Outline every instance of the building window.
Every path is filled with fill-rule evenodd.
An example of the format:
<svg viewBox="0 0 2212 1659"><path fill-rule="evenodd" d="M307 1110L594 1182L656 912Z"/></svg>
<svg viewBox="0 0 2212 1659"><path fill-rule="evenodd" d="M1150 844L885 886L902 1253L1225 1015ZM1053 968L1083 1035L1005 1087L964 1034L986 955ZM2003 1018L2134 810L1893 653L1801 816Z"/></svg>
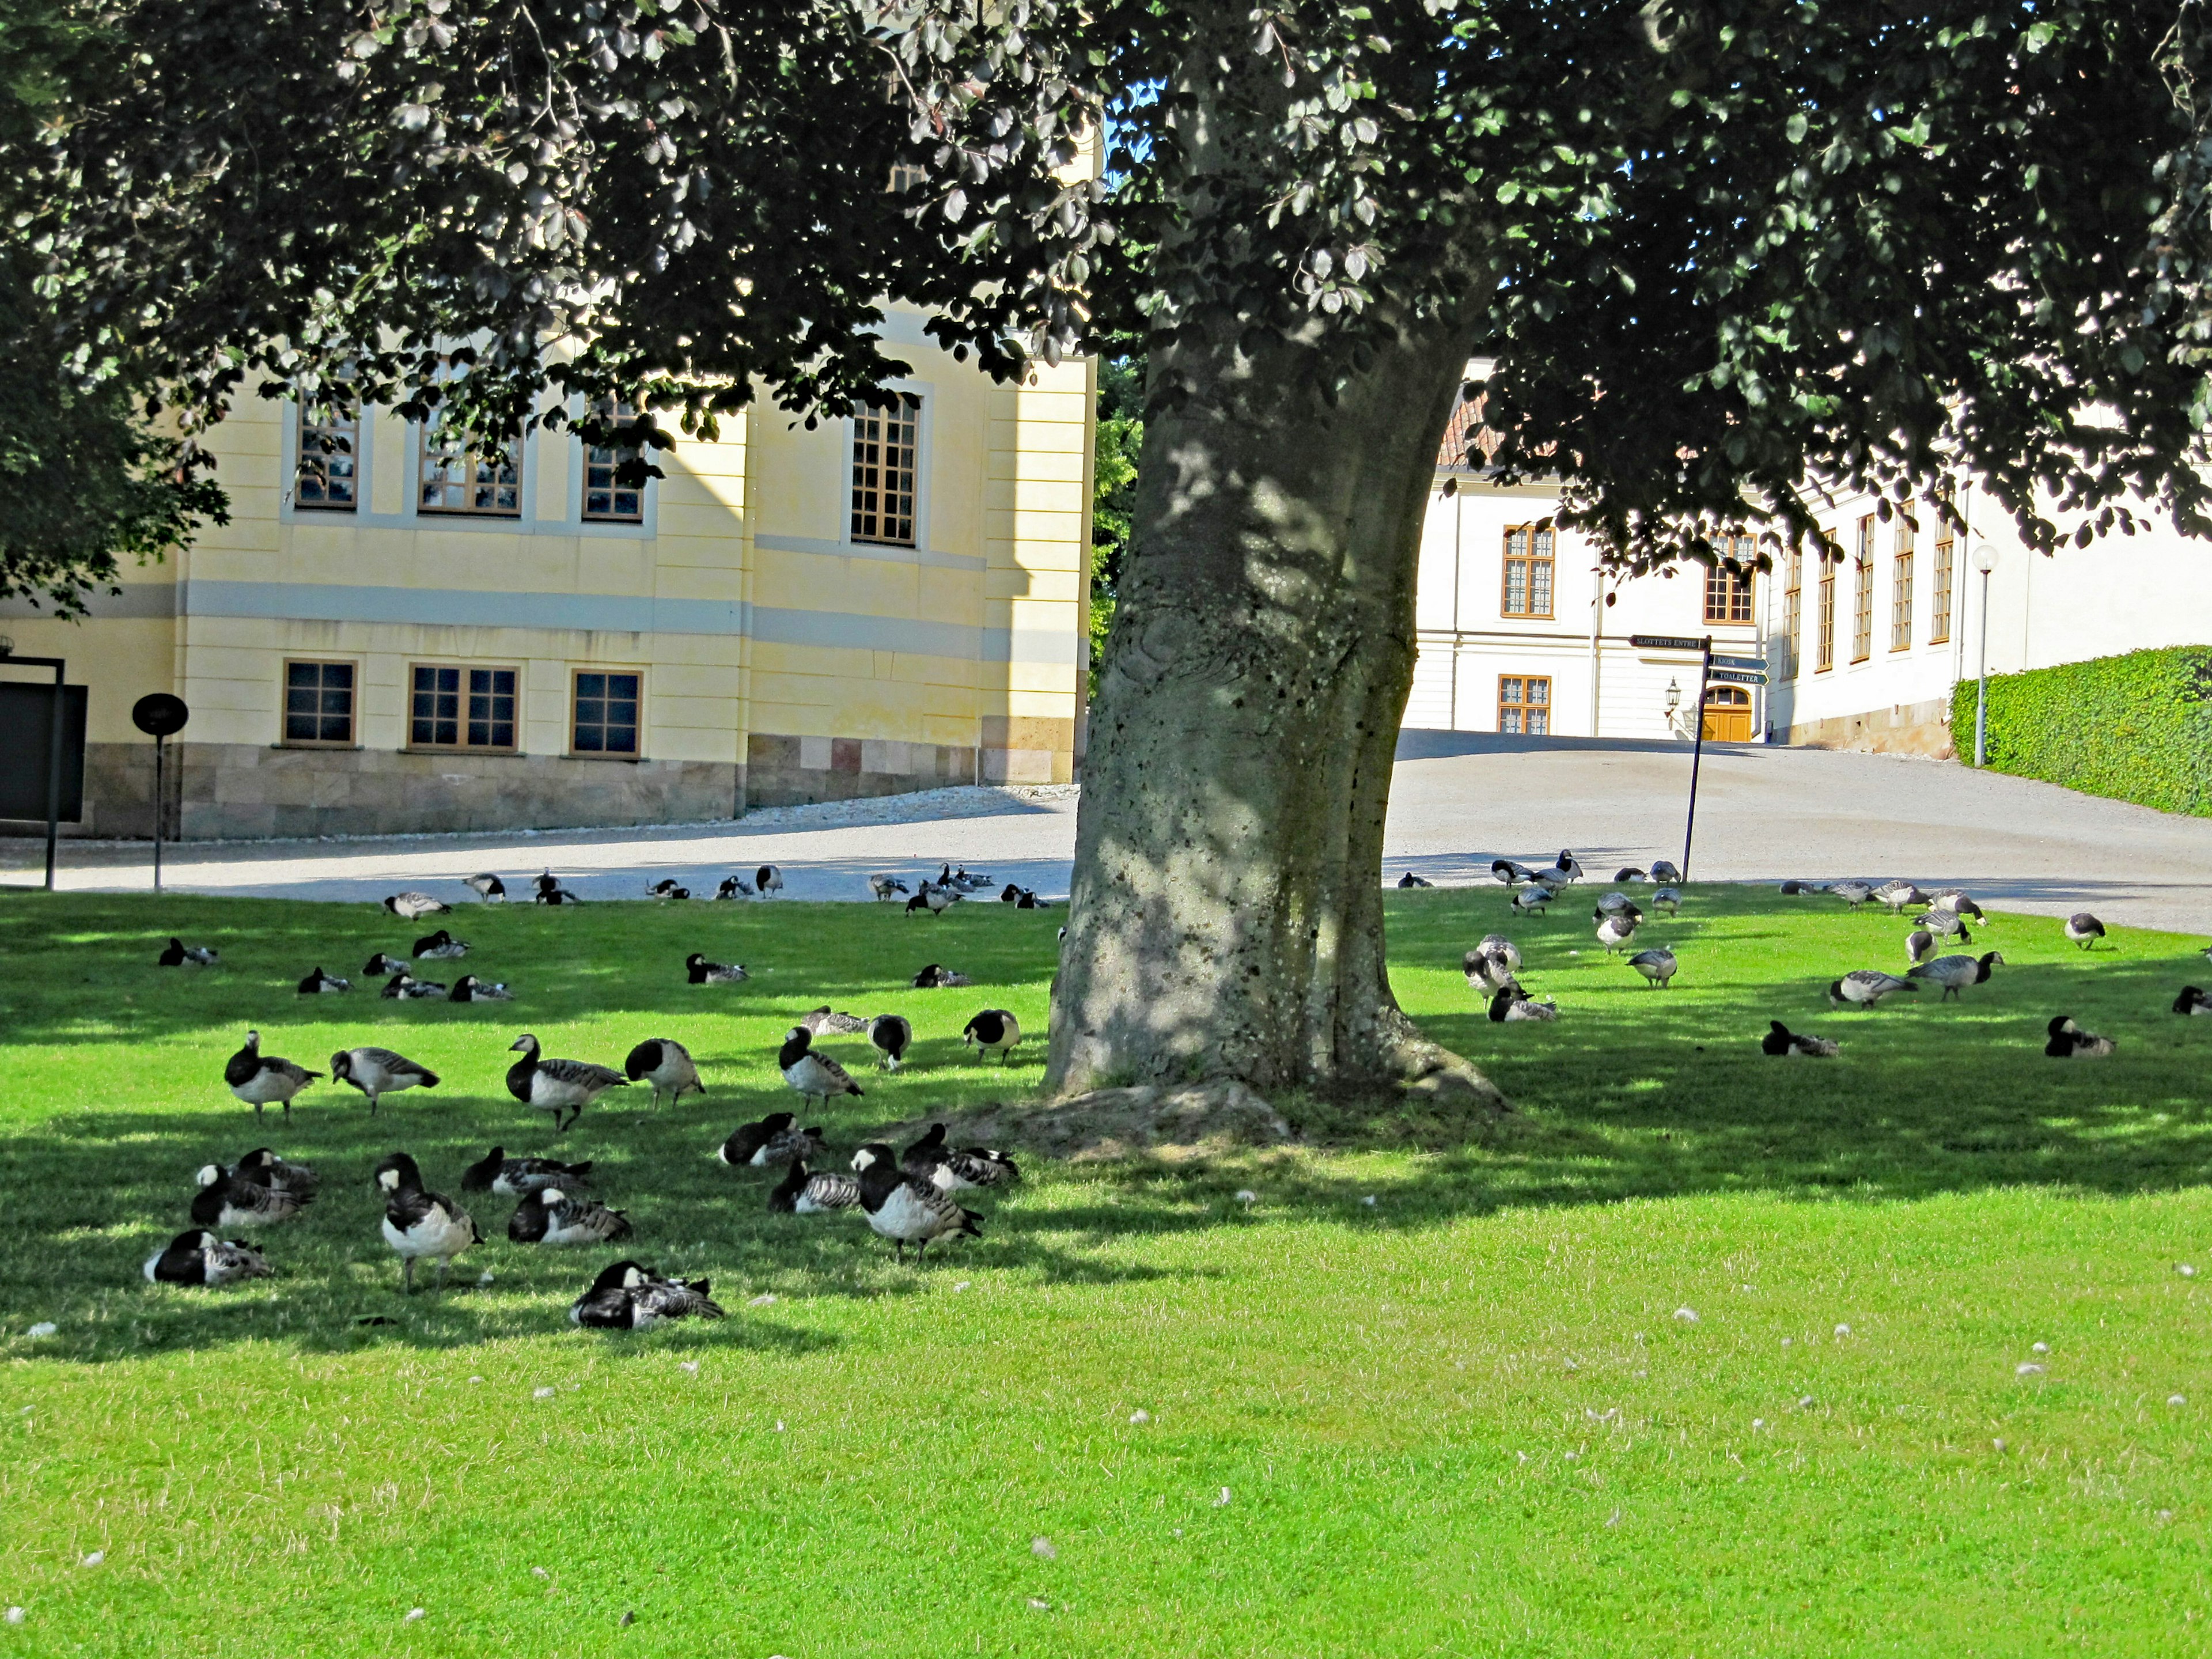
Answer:
<svg viewBox="0 0 2212 1659"><path fill-rule="evenodd" d="M517 670L507 668L415 665L411 672L410 747L514 751L516 729Z"/></svg>
<svg viewBox="0 0 2212 1659"><path fill-rule="evenodd" d="M354 741L354 719L356 668L351 662L291 660L285 663L285 696L283 739L286 744L350 746Z"/></svg>
<svg viewBox="0 0 2212 1659"><path fill-rule="evenodd" d="M573 750L576 754L635 757L639 754L640 674L581 670L575 674L573 710Z"/></svg>
<svg viewBox="0 0 2212 1659"><path fill-rule="evenodd" d="M1855 663L1869 659L1871 653L1873 602L1875 517L1868 514L1860 519L1854 568L1854 608L1851 661Z"/></svg>
<svg viewBox="0 0 2212 1659"><path fill-rule="evenodd" d="M434 413L421 425L419 511L427 514L517 517L520 516L520 437L488 453L470 450L463 435L447 432L440 414Z"/></svg>
<svg viewBox="0 0 2212 1659"><path fill-rule="evenodd" d="M1504 532L1502 615L1510 617L1550 618L1553 616L1554 530L1549 523L1508 527Z"/></svg>
<svg viewBox="0 0 2212 1659"><path fill-rule="evenodd" d="M331 402L317 403L302 397L298 406L298 445L293 499L295 507L316 510L352 512L357 507L359 421L357 410Z"/></svg>
<svg viewBox="0 0 2212 1659"><path fill-rule="evenodd" d="M1502 676L1498 683L1498 729L1501 733L1527 735L1548 735L1551 683L1549 677Z"/></svg>
<svg viewBox="0 0 2212 1659"><path fill-rule="evenodd" d="M1891 651L1908 650L1911 644L1915 571L1914 530L1910 519L1900 513L1894 536Z"/></svg>
<svg viewBox="0 0 2212 1659"><path fill-rule="evenodd" d="M1954 561L1954 528L1948 520L1939 520L1933 552L1933 587L1929 640L1931 644L1947 643L1950 640L1952 622Z"/></svg>
<svg viewBox="0 0 2212 1659"><path fill-rule="evenodd" d="M1793 679L1798 677L1802 663L1802 547L1793 546L1789 552L1784 597L1784 613L1781 641L1783 657L1778 678Z"/></svg>
<svg viewBox="0 0 2212 1659"><path fill-rule="evenodd" d="M1820 563L1817 604L1816 673L1832 671L1835 658L1836 590L1836 570L1841 561L1841 549L1832 541L1825 541L1818 554Z"/></svg>
<svg viewBox="0 0 2212 1659"><path fill-rule="evenodd" d="M1706 572L1704 621L1709 623L1748 623L1753 620L1753 588L1751 562L1756 556L1755 538L1746 536L1724 538L1721 552L1723 559L1741 562L1741 570L1727 562L1717 562Z"/></svg>
<svg viewBox="0 0 2212 1659"><path fill-rule="evenodd" d="M850 535L853 541L915 546L921 398L912 394L899 393L894 407L884 410L861 408L853 415L853 483Z"/></svg>
<svg viewBox="0 0 2212 1659"><path fill-rule="evenodd" d="M623 465L637 458L640 453L635 447L597 446L586 449L582 518L587 521L641 524L643 519L644 486L642 480L635 486L621 483L618 475ZM636 410L627 404L617 404L601 408L606 419L625 424L636 419Z"/></svg>

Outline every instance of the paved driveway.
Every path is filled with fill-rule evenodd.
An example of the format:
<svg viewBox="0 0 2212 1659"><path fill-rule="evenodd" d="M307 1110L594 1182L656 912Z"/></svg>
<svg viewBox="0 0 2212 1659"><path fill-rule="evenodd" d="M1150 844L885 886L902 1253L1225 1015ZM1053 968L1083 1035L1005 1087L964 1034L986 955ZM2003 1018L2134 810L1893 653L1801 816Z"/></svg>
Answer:
<svg viewBox="0 0 2212 1659"><path fill-rule="evenodd" d="M1706 750L1691 872L1696 878L1742 880L1893 874L1966 885L1981 899L2045 915L2089 908L2107 920L2212 934L2212 820L2181 817L1919 758L1729 744ZM179 890L364 901L409 885L465 899L459 878L482 868L515 877L551 866L585 897L637 896L647 880L671 874L704 895L723 872L774 861L786 871L789 898L866 899L865 875L886 868L912 878L949 860L1056 896L1065 894L1074 830L1073 791L957 789L909 798L759 812L734 825L326 842L196 844L168 849L166 878ZM1506 738L1486 734L1407 732L1401 743L1387 842L1386 880L1410 868L1441 884L1486 881L1492 856L1547 861L1562 847L1573 848L1596 876L1662 856L1680 860L1690 754L1680 745L1620 740ZM71 890L143 890L150 884L150 854L143 843L64 843L62 884ZM9 881L35 879L41 852L33 842L0 842L0 871Z"/></svg>

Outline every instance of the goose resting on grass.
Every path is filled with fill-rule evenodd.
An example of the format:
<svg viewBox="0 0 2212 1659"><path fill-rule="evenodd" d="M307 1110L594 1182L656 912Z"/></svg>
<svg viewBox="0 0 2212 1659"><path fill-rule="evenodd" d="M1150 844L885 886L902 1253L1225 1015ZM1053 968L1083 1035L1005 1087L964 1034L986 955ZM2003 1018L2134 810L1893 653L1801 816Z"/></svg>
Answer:
<svg viewBox="0 0 2212 1659"><path fill-rule="evenodd" d="M471 974L464 975L455 982L449 994L449 1000L458 1003L513 1001L514 994L505 982L486 982Z"/></svg>
<svg viewBox="0 0 2212 1659"><path fill-rule="evenodd" d="M915 988L949 988L969 986L974 982L971 977L939 963L933 963L924 966L909 981Z"/></svg>
<svg viewBox="0 0 2212 1659"><path fill-rule="evenodd" d="M465 957L471 948L467 942L456 939L442 927L430 934L416 939L411 954L416 960L430 959L452 960Z"/></svg>
<svg viewBox="0 0 2212 1659"><path fill-rule="evenodd" d="M995 1149L981 1147L952 1148L946 1146L946 1125L941 1121L933 1123L927 1132L901 1155L901 1167L907 1175L927 1181L943 1191L1006 1185L1020 1180L1020 1170L1012 1158Z"/></svg>
<svg viewBox="0 0 2212 1659"><path fill-rule="evenodd" d="M700 953L693 952L686 959L688 982L692 985L710 984L732 984L743 982L750 978L748 970L742 963L723 963L711 961Z"/></svg>
<svg viewBox="0 0 2212 1659"><path fill-rule="evenodd" d="M1945 956L1909 969L1909 977L1936 982L1943 988L1940 1001L1957 998L1963 988L1988 981L1994 965L2003 965L2005 960L2000 953L1990 951L1978 958L1963 955Z"/></svg>
<svg viewBox="0 0 2212 1659"><path fill-rule="evenodd" d="M820 1126L798 1128L793 1113L778 1111L735 1129L717 1152L717 1159L732 1167L771 1167L797 1160L819 1158L824 1152Z"/></svg>
<svg viewBox="0 0 2212 1659"><path fill-rule="evenodd" d="M378 951L367 960L362 971L365 978L386 978L394 974L404 975L410 971L410 963L405 959L392 956L385 952Z"/></svg>
<svg viewBox="0 0 2212 1659"><path fill-rule="evenodd" d="M442 983L417 978L404 969L392 976L380 994L383 1000L434 1000L449 996L449 988Z"/></svg>
<svg viewBox="0 0 2212 1659"><path fill-rule="evenodd" d="M219 951L213 947L185 945L179 939L173 936L157 958L157 965L164 967L203 967L214 965L219 959Z"/></svg>
<svg viewBox="0 0 2212 1659"><path fill-rule="evenodd" d="M832 1012L830 1005L824 1004L802 1015L797 1022L817 1038L830 1036L857 1036L866 1031L867 1021L850 1013Z"/></svg>
<svg viewBox="0 0 2212 1659"><path fill-rule="evenodd" d="M254 1179L251 1172L234 1173L211 1164L198 1171L199 1189L190 1206L190 1219L198 1225L213 1228L252 1227L278 1224L295 1216L312 1201L313 1196Z"/></svg>
<svg viewBox="0 0 2212 1659"><path fill-rule="evenodd" d="M2053 1017L2047 1025L2048 1040L2044 1051L2046 1056L2053 1058L2107 1058L2115 1051L2116 1044L2111 1038L2082 1031L2069 1016Z"/></svg>
<svg viewBox="0 0 2212 1659"><path fill-rule="evenodd" d="M1839 1043L1835 1040L1807 1034L1794 1034L1779 1020L1770 1021L1770 1030L1761 1040L1762 1053L1770 1057L1836 1057L1839 1053Z"/></svg>
<svg viewBox="0 0 2212 1659"><path fill-rule="evenodd" d="M556 1134L573 1126L585 1108L611 1089L629 1086L629 1079L611 1068L593 1063L563 1058L542 1059L539 1042L533 1034L525 1032L510 1047L510 1052L520 1052L524 1057L507 1070L506 1083L509 1094L526 1105L550 1113Z"/></svg>
<svg viewBox="0 0 2212 1659"><path fill-rule="evenodd" d="M1872 969L1857 969L1831 983L1827 994L1832 1005L1868 1007L1877 1005L1886 997L1901 992L1917 992L1920 985L1913 980Z"/></svg>
<svg viewBox="0 0 2212 1659"><path fill-rule="evenodd" d="M265 1146L251 1151L222 1172L227 1176L293 1194L303 1200L313 1198L319 1188L319 1178L311 1165L283 1158Z"/></svg>
<svg viewBox="0 0 2212 1659"><path fill-rule="evenodd" d="M571 1322L588 1328L646 1330L668 1321L687 1318L721 1319L726 1311L711 1298L711 1280L703 1279L689 1282L668 1279L634 1261L622 1261L604 1268L586 1292L571 1305Z"/></svg>
<svg viewBox="0 0 2212 1659"><path fill-rule="evenodd" d="M2172 1013L2184 1016L2199 1016L2212 1015L2212 996L2197 986L2184 986L2172 1006Z"/></svg>
<svg viewBox="0 0 2212 1659"><path fill-rule="evenodd" d="M1428 889L1434 886L1433 882L1419 876L1408 870L1401 877L1396 884L1400 890Z"/></svg>
<svg viewBox="0 0 2212 1659"><path fill-rule="evenodd" d="M855 1176L834 1172L811 1173L804 1159L793 1159L784 1180L769 1194L769 1208L773 1212L804 1215L827 1213L857 1206L860 1202L860 1182Z"/></svg>
<svg viewBox="0 0 2212 1659"><path fill-rule="evenodd" d="M287 1118L293 1097L324 1073L308 1070L281 1056L264 1055L259 1051L260 1036L258 1030L248 1030L242 1047L227 1061L223 1078L232 1094L242 1103L252 1105L258 1118L268 1103L280 1103Z"/></svg>
<svg viewBox="0 0 2212 1659"><path fill-rule="evenodd" d="M195 1228L177 1235L165 1248L146 1260L143 1271L148 1281L202 1287L219 1286L250 1279L273 1276L274 1270L257 1248L243 1240L224 1240L210 1231Z"/></svg>
<svg viewBox="0 0 2212 1659"><path fill-rule="evenodd" d="M327 975L319 964L298 982L296 988L298 994L303 995L349 993L353 983L348 979Z"/></svg>
<svg viewBox="0 0 2212 1659"><path fill-rule="evenodd" d="M433 896L418 891L410 890L390 896L381 901L382 907L389 913L404 921L414 921L427 916L450 914L451 907Z"/></svg>
<svg viewBox="0 0 2212 1659"><path fill-rule="evenodd" d="M494 1146L484 1158L464 1170L459 1184L464 1192L483 1191L520 1199L550 1186L589 1186L592 1161L567 1163L536 1157L506 1158L501 1146Z"/></svg>
<svg viewBox="0 0 2212 1659"><path fill-rule="evenodd" d="M1486 1016L1493 1023L1556 1020L1559 1015L1555 1000L1547 999L1540 1002L1530 1000L1516 987L1499 989L1491 1000Z"/></svg>
<svg viewBox="0 0 2212 1659"><path fill-rule="evenodd" d="M590 1198L569 1196L558 1184L548 1184L523 1197L510 1218L507 1232L511 1243L560 1247L618 1242L629 1237L634 1230L625 1213Z"/></svg>
<svg viewBox="0 0 2212 1659"><path fill-rule="evenodd" d="M873 1231L894 1242L900 1261L908 1243L916 1244L918 1259L925 1254L928 1243L947 1237L981 1237L980 1217L961 1206L930 1182L907 1175L898 1165L889 1146L877 1142L863 1148L853 1163L860 1183L860 1201Z"/></svg>
<svg viewBox="0 0 2212 1659"><path fill-rule="evenodd" d="M643 1041L629 1051L623 1070L629 1081L647 1081L652 1088L652 1103L658 1107L665 1092L672 1107L687 1092L705 1094L692 1054L684 1044L673 1039L659 1038Z"/></svg>
<svg viewBox="0 0 2212 1659"><path fill-rule="evenodd" d="M756 896L756 890L750 884L739 876L732 874L724 877L718 884L714 898L719 902L731 902L741 897L751 897Z"/></svg>
<svg viewBox="0 0 2212 1659"><path fill-rule="evenodd" d="M369 1046L339 1051L332 1055L330 1075L334 1083L348 1083L368 1096L372 1116L375 1115L381 1094L399 1092L413 1087L436 1088L441 1079L436 1073L389 1048Z"/></svg>

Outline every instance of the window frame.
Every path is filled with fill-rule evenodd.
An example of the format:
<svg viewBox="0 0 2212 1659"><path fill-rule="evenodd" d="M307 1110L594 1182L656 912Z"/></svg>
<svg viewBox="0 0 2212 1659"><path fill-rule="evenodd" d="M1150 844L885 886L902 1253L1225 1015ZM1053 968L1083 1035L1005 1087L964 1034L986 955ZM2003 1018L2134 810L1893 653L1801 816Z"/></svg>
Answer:
<svg viewBox="0 0 2212 1659"><path fill-rule="evenodd" d="M1558 599L1557 566L1557 529L1553 520L1543 519L1519 525L1507 525L1501 532L1500 617L1518 620L1555 620ZM1524 596L1528 608L1516 611L1510 607L1513 571L1516 564L1525 567L1522 574ZM1545 567L1546 609L1534 609L1538 565ZM1528 552L1516 555L1511 550L1515 536L1527 537ZM1549 550L1540 553L1536 550L1540 536Z"/></svg>
<svg viewBox="0 0 2212 1659"><path fill-rule="evenodd" d="M1835 665L1836 576L1843 560L1843 550L1832 538L1825 538L1818 555L1820 563L1816 596L1816 674L1832 672Z"/></svg>
<svg viewBox="0 0 2212 1659"><path fill-rule="evenodd" d="M1800 677L1802 664L1802 637L1803 602L1802 544L1790 547L1784 592L1782 638L1785 656L1779 678L1794 680Z"/></svg>
<svg viewBox="0 0 2212 1659"><path fill-rule="evenodd" d="M357 514L361 508L362 485L364 478L362 436L364 423L361 405L354 404L345 421L312 419L315 406L307 397L295 392L293 431L293 467L289 496L292 510L314 514ZM335 454L342 453L351 465L349 501L307 500L301 485L311 467L321 468L327 489L327 465ZM310 440L314 434L342 434L347 447L343 452L325 452ZM337 404L324 404L325 411L335 414Z"/></svg>
<svg viewBox="0 0 2212 1659"><path fill-rule="evenodd" d="M641 667L594 665L572 667L569 682L568 751L570 757L585 760L635 763L644 758L645 671ZM635 714L631 725L635 744L630 750L589 750L580 746L579 710L584 700L580 683L586 675L624 676L635 681ZM603 732L607 724L604 719L599 723Z"/></svg>
<svg viewBox="0 0 2212 1659"><path fill-rule="evenodd" d="M1933 586L1931 592L1931 613L1928 641L1931 645L1949 644L1955 600L1955 532L1948 520L1939 519L1933 550Z"/></svg>
<svg viewBox="0 0 2212 1659"><path fill-rule="evenodd" d="M922 549L926 540L925 494L929 459L927 413L929 393L904 385L885 388L906 404L912 416L911 480L907 500L905 537L861 533L861 503L864 447L872 441L866 428L884 421L896 411L860 405L845 417L846 448L844 526L848 544ZM879 521L890 517L881 507L882 486L878 483L876 517Z"/></svg>
<svg viewBox="0 0 2212 1659"><path fill-rule="evenodd" d="M1498 676L1498 731L1500 735L1551 736L1550 723L1555 705L1553 700L1553 677L1549 674L1501 674ZM1509 730L1505 719L1510 709L1518 713L1523 721L1519 730ZM1521 686L1522 695L1518 701L1508 701L1504 691L1509 682ZM1532 714L1542 717L1545 729L1540 732L1529 730L1528 722ZM1545 689L1540 702L1528 696L1528 689L1539 684Z"/></svg>
<svg viewBox="0 0 2212 1659"><path fill-rule="evenodd" d="M631 489L617 483L612 474L626 457L639 453L635 449L580 443L578 469L580 489L577 501L579 522L587 526L641 526L647 521L647 494L653 481L649 476ZM592 477L594 467L606 468L609 476L605 491L611 500L618 500L623 494L634 493L636 503L635 512L627 514L613 510L593 512L591 503L594 488ZM631 404L617 401L611 405L611 418L619 422L635 422L639 411ZM602 454L608 458L605 460L594 459Z"/></svg>
<svg viewBox="0 0 2212 1659"><path fill-rule="evenodd" d="M434 471L433 436L439 429L443 410L437 410L428 417L413 422L415 432L412 511L419 518L520 521L529 517L526 468L527 432L518 428L503 447L511 458L514 506L511 509L495 507L432 505L425 498ZM483 472L486 458L471 448L457 453L467 468L465 480L458 487L470 497L484 486ZM441 479L438 486L441 490L457 487ZM495 482L489 486L495 493L505 487Z"/></svg>
<svg viewBox="0 0 2212 1659"><path fill-rule="evenodd" d="M1850 661L1854 665L1869 660L1872 653L1874 538L1875 514L1862 515L1854 562L1852 655Z"/></svg>
<svg viewBox="0 0 2212 1659"><path fill-rule="evenodd" d="M522 753L525 675L520 663L409 659L404 691L405 742L401 746L405 752L467 755L519 755ZM477 672L494 673L504 672L514 675L513 742L507 745L470 744L465 738L470 720L466 699L475 694L465 677ZM455 670L465 677L457 693L460 700L455 722L460 739L453 744L415 740L416 675L422 671ZM499 696L495 690L486 695Z"/></svg>
<svg viewBox="0 0 2212 1659"><path fill-rule="evenodd" d="M286 748L347 750L362 748L360 738L362 664L356 658L288 655L282 659L277 746ZM352 672L347 720L349 735L343 740L319 738L295 738L289 733L291 681L293 666L345 667ZM318 684L316 690L319 695L329 689ZM325 717L319 708L315 717L319 720Z"/></svg>
<svg viewBox="0 0 2212 1659"><path fill-rule="evenodd" d="M1910 521L1901 516L1893 538L1891 633L1890 650L1893 653L1908 650L1912 647L1912 615L1915 600L1916 557L1914 530Z"/></svg>
<svg viewBox="0 0 2212 1659"><path fill-rule="evenodd" d="M1756 555L1756 542L1752 537L1731 537L1725 538L1726 550L1705 572L1703 622L1708 625L1737 626L1752 624L1755 620L1755 576L1751 561ZM1722 587L1722 611L1717 615L1714 607L1716 584ZM1736 559L1742 566L1741 572L1730 566L1727 560ZM1750 557L1743 556L1747 548Z"/></svg>

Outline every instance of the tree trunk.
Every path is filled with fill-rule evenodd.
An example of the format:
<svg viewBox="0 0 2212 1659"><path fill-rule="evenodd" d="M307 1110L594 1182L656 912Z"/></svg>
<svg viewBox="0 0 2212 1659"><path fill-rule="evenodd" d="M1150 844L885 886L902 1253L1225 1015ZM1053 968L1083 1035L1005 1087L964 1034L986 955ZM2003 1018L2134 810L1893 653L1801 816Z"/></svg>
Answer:
<svg viewBox="0 0 2212 1659"><path fill-rule="evenodd" d="M1054 997L1048 1087L1061 1097L1117 1085L1237 1079L1261 1091L1300 1086L1333 1094L1371 1094L1414 1079L1455 1077L1487 1091L1464 1061L1421 1038L1395 1005L1385 969L1380 856L1395 742L1413 668L1415 562L1436 456L1464 368L1463 332L1433 322L1401 328L1328 406L1313 390L1318 362L1311 341L1281 341L1255 358L1226 343L1206 354L1170 347L1151 367L1196 390L1188 401L1147 417L1133 538L1090 728L1068 929Z"/></svg>

